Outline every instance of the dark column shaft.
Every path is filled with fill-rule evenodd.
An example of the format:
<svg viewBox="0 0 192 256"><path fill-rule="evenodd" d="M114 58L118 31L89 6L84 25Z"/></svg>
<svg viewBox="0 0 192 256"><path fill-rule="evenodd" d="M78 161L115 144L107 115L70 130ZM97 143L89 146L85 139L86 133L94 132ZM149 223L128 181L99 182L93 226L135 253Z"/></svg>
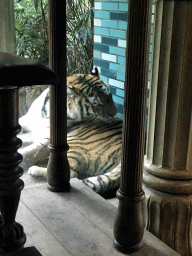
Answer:
<svg viewBox="0 0 192 256"><path fill-rule="evenodd" d="M126 64L125 98L124 109L123 138L122 167L120 188L117 194L120 201L114 229L115 241L115 245L119 250L128 252L136 250L141 247L143 234L144 230L142 210L142 202L144 195L142 188L144 149L144 144L146 117L146 102L147 94L148 72L150 29L152 0L147 0L143 1L139 0L130 0L129 3L128 20Z"/></svg>
<svg viewBox="0 0 192 256"><path fill-rule="evenodd" d="M49 189L53 191L67 191L70 186L69 182L70 176L70 171L67 156L68 145L67 144L67 103L66 80L66 24L65 20L66 14L66 2L62 0L49 0L49 25L50 55L50 67L58 76L61 82L56 86L50 86L50 146L49 144L50 156L47 173L48 179Z"/></svg>

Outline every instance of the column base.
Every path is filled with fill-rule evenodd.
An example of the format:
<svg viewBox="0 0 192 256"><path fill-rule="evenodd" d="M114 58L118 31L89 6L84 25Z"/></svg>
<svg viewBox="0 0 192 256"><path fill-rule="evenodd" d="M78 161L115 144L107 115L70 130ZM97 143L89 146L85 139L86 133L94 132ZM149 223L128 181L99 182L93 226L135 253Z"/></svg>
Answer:
<svg viewBox="0 0 192 256"><path fill-rule="evenodd" d="M68 161L67 156L68 145L67 144L62 147L61 146L57 146L49 145L48 148L50 152L49 163L48 161L47 171L48 189L53 192L66 192L70 190L70 169Z"/></svg>
<svg viewBox="0 0 192 256"><path fill-rule="evenodd" d="M131 197L125 194L119 189L117 192L117 196L119 200L119 205L116 218L114 224L114 246L120 251L125 253L129 253L141 249L144 230L144 221L142 212L142 207L144 198L144 194L143 189L140 194L136 194Z"/></svg>
<svg viewBox="0 0 192 256"><path fill-rule="evenodd" d="M183 256L192 255L192 225L191 227L192 219L192 195L176 194L172 194L159 191L148 187L144 183L143 188L145 194L145 198L144 209L146 218L145 219L145 223L146 229L170 247L177 252Z"/></svg>
<svg viewBox="0 0 192 256"><path fill-rule="evenodd" d="M70 189L71 188L70 183L64 182L66 183L62 184L62 186L55 186L55 187L48 184L47 186L50 191L55 192L68 192Z"/></svg>
<svg viewBox="0 0 192 256"><path fill-rule="evenodd" d="M121 252L126 253L130 253L138 251L142 246L143 245L143 241L142 241L137 244L133 246L132 245L128 246L126 245L127 246L122 245L118 242L117 241L115 238L113 242L115 247L115 248Z"/></svg>
<svg viewBox="0 0 192 256"><path fill-rule="evenodd" d="M0 233L0 253L7 253L12 252L19 249L25 244L26 240L26 236L23 230L23 228L19 223L15 222L12 224L8 225L6 224L1 226Z"/></svg>

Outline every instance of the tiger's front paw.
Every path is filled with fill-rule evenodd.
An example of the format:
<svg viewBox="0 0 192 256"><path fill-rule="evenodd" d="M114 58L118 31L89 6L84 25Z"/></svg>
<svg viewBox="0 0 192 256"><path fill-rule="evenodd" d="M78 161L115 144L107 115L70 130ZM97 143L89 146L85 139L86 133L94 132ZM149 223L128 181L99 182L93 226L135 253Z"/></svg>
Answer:
<svg viewBox="0 0 192 256"><path fill-rule="evenodd" d="M31 166L28 171L28 174L35 177L38 177L45 178L46 180L47 176L47 168L40 167L36 166Z"/></svg>

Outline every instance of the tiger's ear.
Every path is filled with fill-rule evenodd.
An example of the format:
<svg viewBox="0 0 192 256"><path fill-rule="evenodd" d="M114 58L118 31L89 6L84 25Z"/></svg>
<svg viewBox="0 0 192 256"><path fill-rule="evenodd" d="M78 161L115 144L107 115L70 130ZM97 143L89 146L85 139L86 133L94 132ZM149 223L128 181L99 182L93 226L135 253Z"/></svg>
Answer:
<svg viewBox="0 0 192 256"><path fill-rule="evenodd" d="M96 76L99 78L100 78L99 72L96 66L91 72L91 75Z"/></svg>

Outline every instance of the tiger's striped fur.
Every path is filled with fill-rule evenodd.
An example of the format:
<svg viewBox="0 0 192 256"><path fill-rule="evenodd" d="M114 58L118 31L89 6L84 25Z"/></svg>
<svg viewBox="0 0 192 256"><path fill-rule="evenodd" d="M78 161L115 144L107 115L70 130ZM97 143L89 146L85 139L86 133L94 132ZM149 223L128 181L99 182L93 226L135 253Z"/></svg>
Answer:
<svg viewBox="0 0 192 256"><path fill-rule="evenodd" d="M120 181L120 173L121 165L120 167L122 144L122 121L116 118L115 118L107 122L99 120L90 120L84 123L73 128L70 132L67 137L69 148L67 154L70 167L71 177L78 177L79 179L83 179L84 183L96 192L100 194L104 194L114 189L118 188ZM40 176L46 178L46 168L33 166L29 169L29 173L34 176Z"/></svg>
<svg viewBox="0 0 192 256"><path fill-rule="evenodd" d="M67 78L67 116L68 138L68 143L70 148L68 152L68 157L71 173L71 177L77 177L84 180L82 181L97 192L101 194L109 190L118 186L120 174L118 165L120 164L122 121L113 117L116 113L116 108L111 95L108 85L103 82L99 77L96 69L96 74L83 75L79 74L73 75ZM42 159L48 157L48 153L47 146L49 142L49 93L47 89L33 104L27 115L20 119L20 124L24 126L24 131L32 130L35 138L35 143L20 151L24 157L24 162L29 166ZM29 170L29 174L36 176L42 176L46 177L46 168L41 168L33 165ZM29 119L32 124L28 125ZM38 128L41 123L41 129ZM116 172L114 168L117 168Z"/></svg>
<svg viewBox="0 0 192 256"><path fill-rule="evenodd" d="M83 179L84 183L96 192L100 194L104 194L118 187L120 182L120 166L122 146L122 121L116 118L107 122L99 121L90 121L86 123L75 128L68 136L69 151L67 155L71 171L76 178Z"/></svg>

